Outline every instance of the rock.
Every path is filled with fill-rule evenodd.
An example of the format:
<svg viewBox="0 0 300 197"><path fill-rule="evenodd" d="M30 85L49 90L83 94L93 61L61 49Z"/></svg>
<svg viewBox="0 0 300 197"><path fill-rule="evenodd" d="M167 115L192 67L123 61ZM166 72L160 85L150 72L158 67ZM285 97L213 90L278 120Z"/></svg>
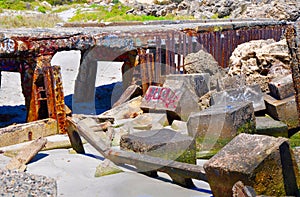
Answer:
<svg viewBox="0 0 300 197"><path fill-rule="evenodd" d="M235 102L233 103L228 103L225 105L214 105L200 112L196 113L192 113L189 118L187 123L188 131L189 135L194 137L196 142L196 147L199 154L206 153L207 151L216 153L219 150L236 136L240 133L255 133L255 119L253 106L251 102Z"/></svg>
<svg viewBox="0 0 300 197"><path fill-rule="evenodd" d="M256 197L256 193L252 187L246 186L240 181L236 182L238 183L235 183L232 189L233 195L231 196L236 197Z"/></svg>
<svg viewBox="0 0 300 197"><path fill-rule="evenodd" d="M142 97L140 96L139 96L118 106L103 113L98 116L108 116L113 117L116 119L134 118L135 117L143 113L140 107L142 101Z"/></svg>
<svg viewBox="0 0 300 197"><path fill-rule="evenodd" d="M113 108L122 104L138 96L142 95L142 90L139 86L134 84L135 85L130 85L124 92L121 96L118 101L116 101L112 107Z"/></svg>
<svg viewBox="0 0 300 197"><path fill-rule="evenodd" d="M239 75L245 75L246 85L259 84L264 92L268 92L268 82L272 79L278 77L285 76L291 73L289 63L290 65L290 57L287 45L285 39L277 42L271 39L266 40L254 40L240 45L235 49L230 58L228 76Z"/></svg>
<svg viewBox="0 0 300 197"><path fill-rule="evenodd" d="M295 92L292 76L291 74L281 78L277 78L272 80L269 84L270 95L277 99L281 100L289 97L294 95L295 93Z"/></svg>
<svg viewBox="0 0 300 197"><path fill-rule="evenodd" d="M100 177L108 175L116 174L124 171L122 170L112 162L110 160L106 159L98 166L97 165L96 171L94 176L96 177Z"/></svg>
<svg viewBox="0 0 300 197"><path fill-rule="evenodd" d="M277 138L261 135L252 135L243 133L237 136L220 151L203 165L213 194L215 197L224 196L233 196L232 187L237 181L241 181L247 185L254 188L255 192L259 195L274 196L295 196L299 195L298 191L299 179L299 174L293 153L289 146L288 139L282 138Z"/></svg>
<svg viewBox="0 0 300 197"><path fill-rule="evenodd" d="M187 122L182 121L174 120L171 126L172 129L186 135L188 135Z"/></svg>
<svg viewBox="0 0 300 197"><path fill-rule="evenodd" d="M280 121L277 121L269 117L256 117L256 134L260 134L272 136L277 137L288 137L288 126L284 123Z"/></svg>
<svg viewBox="0 0 300 197"><path fill-rule="evenodd" d="M203 110L209 108L211 105L211 98L212 94L216 93L216 90L212 90L214 91L210 91L201 97L199 98L198 105L200 106L200 110Z"/></svg>
<svg viewBox="0 0 300 197"><path fill-rule="evenodd" d="M225 75L225 71L220 67L215 59L214 59L212 55L202 50L200 50L196 53L191 53L186 56L184 61L185 69L188 74L201 73L207 73L210 75L210 79L211 83L210 84L210 89L212 90L216 88L217 86L217 80L218 80Z"/></svg>
<svg viewBox="0 0 300 197"><path fill-rule="evenodd" d="M279 120L287 124L289 129L295 128L299 127L298 113L295 99L295 95L282 100L278 100L274 98L269 95L265 95L264 98L266 106L266 110L269 115L276 120Z"/></svg>
<svg viewBox="0 0 300 197"><path fill-rule="evenodd" d="M160 112L167 113L169 122L170 124L174 119L181 120L187 120L191 112L196 112L200 110L197 103L197 97L182 81L177 81L178 86L175 86L180 88L173 90L169 88L153 86L149 87L142 101L141 108L145 111L156 112Z"/></svg>
<svg viewBox="0 0 300 197"><path fill-rule="evenodd" d="M234 102L245 102L250 101L254 104L253 105L255 111L258 111L266 109L265 104L260 86L258 85L254 85L250 86L246 86L234 89L225 90L220 92L216 92L212 94L211 101L212 105L216 105L215 104L219 105L221 104L226 105L227 103Z"/></svg>
<svg viewBox="0 0 300 197"><path fill-rule="evenodd" d="M139 132L133 134L123 135L121 139L120 144L121 149L125 150L129 150L145 154L156 157L160 157L169 160L178 161L192 164L196 164L196 157L195 144L194 139L190 137L179 133L169 129L161 129L159 130L155 130Z"/></svg>
<svg viewBox="0 0 300 197"><path fill-rule="evenodd" d="M117 120L116 121L114 125L116 127L120 128L120 129L129 133L132 133L144 130L150 130L161 129L165 126L169 125L166 113L145 113L138 116L133 119Z"/></svg>
<svg viewBox="0 0 300 197"><path fill-rule="evenodd" d="M174 84L174 80L181 81L183 81L190 89L194 91L195 94L199 97L200 97L207 93L210 89L210 77L208 73L202 73L200 74L171 74L166 76L166 79L163 86L166 87L168 87L172 89L177 89L177 87L173 88L175 83Z"/></svg>

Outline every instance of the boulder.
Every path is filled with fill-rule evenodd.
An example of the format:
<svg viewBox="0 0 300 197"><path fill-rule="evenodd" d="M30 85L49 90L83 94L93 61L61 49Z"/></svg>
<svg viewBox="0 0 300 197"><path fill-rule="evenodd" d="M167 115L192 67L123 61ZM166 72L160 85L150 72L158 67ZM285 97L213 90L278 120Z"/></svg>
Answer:
<svg viewBox="0 0 300 197"><path fill-rule="evenodd" d="M246 185L254 188L255 192L259 195L272 196L299 196L298 185L299 187L299 174L297 165L294 156L287 139L283 138L277 138L261 135L252 135L242 133L236 137L214 156L203 165L214 197L233 196L232 188L236 182L241 181Z"/></svg>
<svg viewBox="0 0 300 197"><path fill-rule="evenodd" d="M255 40L239 45L233 52L230 58L228 76L239 75L245 75L246 85L259 84L264 92L268 92L268 82L272 79L278 77L285 76L291 73L290 66L290 57L286 41L282 40L276 43L273 39L266 40Z"/></svg>
<svg viewBox="0 0 300 197"><path fill-rule="evenodd" d="M204 153L214 152L215 153L219 150L236 136L240 133L255 133L255 119L253 105L251 102L235 102L233 103L228 103L225 105L214 105L208 108L197 113L192 113L189 118L187 123L188 131L189 135L195 137L197 151L202 155Z"/></svg>
<svg viewBox="0 0 300 197"><path fill-rule="evenodd" d="M207 73L198 73L196 74L171 74L166 76L166 79L163 86L166 87L168 87L172 89L177 89L177 87L174 87L174 81L183 81L187 86L191 88L198 97L200 97L207 93L210 89L210 75Z"/></svg>
<svg viewBox="0 0 300 197"><path fill-rule="evenodd" d="M210 86L212 90L217 88L217 81L218 80L222 77L225 76L225 71L219 66L217 61L216 61L212 55L202 50L200 50L196 53L191 53L186 56L184 60L185 69L188 74L201 73L208 73L210 76Z"/></svg>

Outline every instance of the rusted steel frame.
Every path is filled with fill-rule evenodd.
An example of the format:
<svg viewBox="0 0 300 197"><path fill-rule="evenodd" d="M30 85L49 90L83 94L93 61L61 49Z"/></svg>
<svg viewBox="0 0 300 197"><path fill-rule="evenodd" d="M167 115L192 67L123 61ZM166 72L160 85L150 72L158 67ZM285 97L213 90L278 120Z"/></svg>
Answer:
<svg viewBox="0 0 300 197"><path fill-rule="evenodd" d="M39 115L38 113L40 105L39 96L38 88L36 82L38 78L41 73L40 69L35 69L34 71L33 78L32 89L31 96L30 105L27 118L27 122L35 121L39 119Z"/></svg>
<svg viewBox="0 0 300 197"><path fill-rule="evenodd" d="M155 64L155 81L156 81L160 84L162 84L161 73L161 57L162 53L161 44L161 40L160 36L157 36L156 39L156 47Z"/></svg>
<svg viewBox="0 0 300 197"><path fill-rule="evenodd" d="M166 40L165 41L166 45L165 46L165 54L166 52L165 56L166 58L165 71L165 75L169 75L170 73L170 65L171 67L170 62L170 49L171 51L170 46L170 37L168 33Z"/></svg>
<svg viewBox="0 0 300 197"><path fill-rule="evenodd" d="M53 90L47 90L47 92L50 91L54 91L54 104L55 109L56 117L58 124L59 132L64 134L65 132L66 134L66 112L64 99L63 86L62 82L61 71L60 66L53 66L51 67L50 68L51 72L50 70L52 80L52 84ZM51 106L48 105L48 111Z"/></svg>
<svg viewBox="0 0 300 197"><path fill-rule="evenodd" d="M175 161L167 160L161 158L148 156L148 155L133 153L135 152L127 152L120 150L114 150L107 146L105 142L97 135L89 129L87 125L77 122L71 118L68 118L68 120L73 126L77 128L78 133L83 137L100 153L106 158L110 159L113 162L117 164L127 164L131 165L136 166L138 171L141 172L154 171L152 170L164 172L170 175L176 175L183 178L190 178L204 181L208 181L202 166L194 165Z"/></svg>
<svg viewBox="0 0 300 197"><path fill-rule="evenodd" d="M295 92L296 92L295 96L297 107L298 115L298 119L300 122L300 47L299 49L300 32L297 32L297 27L291 27L293 26L286 28L286 32L285 34L287 41L288 46L290 55L291 55L291 65L292 75L294 86Z"/></svg>
<svg viewBox="0 0 300 197"><path fill-rule="evenodd" d="M186 39L187 35L185 34L183 34L183 54L182 52L183 56L183 64L182 65L184 73L186 73L186 70L184 65L184 61L187 54L186 43Z"/></svg>
<svg viewBox="0 0 300 197"><path fill-rule="evenodd" d="M175 48L176 48L175 45L176 41L175 40L175 34L173 30L171 34L170 47L170 73L174 74L176 73L175 58L175 51L176 53Z"/></svg>
<svg viewBox="0 0 300 197"><path fill-rule="evenodd" d="M140 54L139 55L139 61L140 65L141 79L142 85L143 95L145 94L149 86L149 77L147 65L147 54L143 53L142 53Z"/></svg>
<svg viewBox="0 0 300 197"><path fill-rule="evenodd" d="M193 37L192 36L188 36L188 53L193 53Z"/></svg>
<svg viewBox="0 0 300 197"><path fill-rule="evenodd" d="M182 41L182 37L181 32L178 36L178 43L177 58L177 70L179 74L182 66L181 61L182 48L183 46Z"/></svg>
<svg viewBox="0 0 300 197"><path fill-rule="evenodd" d="M45 88L47 101L48 115L49 118L57 119L56 113L55 100L55 96L53 84L54 79L53 78L53 71L51 66L47 66L42 68L42 71L44 79Z"/></svg>
<svg viewBox="0 0 300 197"><path fill-rule="evenodd" d="M152 53L147 53L146 56L146 62L147 60L146 65L147 65L149 85L156 85L154 84L155 80L154 82L155 72L154 56L154 54Z"/></svg>

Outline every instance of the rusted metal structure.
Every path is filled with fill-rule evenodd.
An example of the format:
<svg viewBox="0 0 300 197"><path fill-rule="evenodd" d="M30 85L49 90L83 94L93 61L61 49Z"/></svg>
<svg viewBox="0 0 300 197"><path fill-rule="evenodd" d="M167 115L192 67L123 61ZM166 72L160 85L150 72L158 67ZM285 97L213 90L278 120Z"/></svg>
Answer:
<svg viewBox="0 0 300 197"><path fill-rule="evenodd" d="M300 119L300 22L296 22L294 25L289 27L286 32L286 37L289 50L291 57L291 67L293 80L294 84L294 88L296 93L295 96L297 107L299 121Z"/></svg>
<svg viewBox="0 0 300 197"><path fill-rule="evenodd" d="M145 91L149 85L154 84L158 85L163 83L163 76L172 73L179 73L184 72L184 59L186 55L202 49L212 54L222 67L227 67L230 55L238 44L256 39L267 39L271 38L278 40L282 37L285 30L291 25L284 22L265 20L247 20L243 21L174 21L118 24L102 25L98 27L73 27L54 29L28 29L0 30L0 67L1 71L21 72L22 88L28 111L28 122L47 117L61 118L60 129L64 133L65 115L62 90L58 68L52 68L50 62L53 56L59 51L76 50L81 50L81 64L75 86L75 92L73 98L73 103L82 103L82 93L85 100L94 100L94 85L89 79L95 77L97 67L94 65L99 61L117 61L124 62L122 70L123 74L123 83L127 86L135 82L131 80L139 81Z"/></svg>

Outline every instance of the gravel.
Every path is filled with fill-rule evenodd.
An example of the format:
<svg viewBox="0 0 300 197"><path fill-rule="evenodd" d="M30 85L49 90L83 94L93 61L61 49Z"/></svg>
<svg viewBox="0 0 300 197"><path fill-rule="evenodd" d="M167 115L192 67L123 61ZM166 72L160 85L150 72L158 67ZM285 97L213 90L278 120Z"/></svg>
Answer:
<svg viewBox="0 0 300 197"><path fill-rule="evenodd" d="M11 197L47 197L52 197L57 196L57 185L55 180L54 179L39 175L35 175L24 172L12 171L8 170L0 169L0 196Z"/></svg>

